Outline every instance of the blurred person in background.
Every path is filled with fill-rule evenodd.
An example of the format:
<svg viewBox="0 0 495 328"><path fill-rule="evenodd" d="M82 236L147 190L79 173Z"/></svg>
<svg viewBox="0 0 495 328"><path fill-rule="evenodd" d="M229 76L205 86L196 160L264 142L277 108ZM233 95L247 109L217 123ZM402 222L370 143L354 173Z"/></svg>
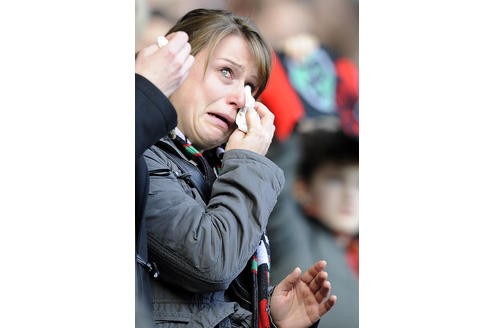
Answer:
<svg viewBox="0 0 495 328"><path fill-rule="evenodd" d="M298 206L292 208L293 213L285 218L273 233L285 238L272 238L272 249L291 249L291 252L280 251L272 262L272 277L275 282L281 279L285 271L296 263L303 266L309 266L314 259L325 259L328 264L327 271L332 280L332 289L339 297L339 302L332 311L332 316L321 318L320 327L357 328L359 324L359 298L358 289L359 255L358 249L359 239L359 143L356 137L347 135L341 128L339 122L337 118L324 124L317 120L300 126L299 154L294 182L291 187Z"/></svg>
<svg viewBox="0 0 495 328"><path fill-rule="evenodd" d="M340 55L350 59L356 66L359 66L359 0L309 0L313 9L313 20L318 23L315 28L315 33L323 44L339 53Z"/></svg>
<svg viewBox="0 0 495 328"><path fill-rule="evenodd" d="M276 140L282 143L289 138L298 122L306 118L339 115L343 129L350 134L358 135L358 71L356 63L349 57L341 53L338 48L332 48L317 34L320 24L329 24L314 19L316 12L328 14L327 20L332 21L332 7L322 7L318 0L301 1L295 0L277 0L266 2L256 18L262 32L267 30L268 39L274 49L274 67L282 65L277 74L272 74L265 91L260 97L266 103L270 105L276 117L275 122L277 129ZM286 102L286 94L297 93L299 101ZM280 85L285 83L291 85L283 88Z"/></svg>
<svg viewBox="0 0 495 328"><path fill-rule="evenodd" d="M282 171L265 156L274 134L273 114L259 101L246 113L248 129L246 133L238 129L235 123L235 115L246 103L245 87L249 86L255 98L262 92L268 79L271 64L270 50L254 25L246 18L233 15L226 11L198 9L188 13L168 32L167 36L182 30L187 33L195 61L188 76L170 97L178 116L176 128L144 153L150 176L150 185L145 214L148 231L149 256L160 272L152 282L154 324L158 327L202 326L213 327L270 327L272 323L279 327L311 327L336 303L336 297L330 294L330 287L324 261L317 261L303 273L297 268L272 289L269 283L270 254L268 239L265 232L268 217L284 182Z"/></svg>

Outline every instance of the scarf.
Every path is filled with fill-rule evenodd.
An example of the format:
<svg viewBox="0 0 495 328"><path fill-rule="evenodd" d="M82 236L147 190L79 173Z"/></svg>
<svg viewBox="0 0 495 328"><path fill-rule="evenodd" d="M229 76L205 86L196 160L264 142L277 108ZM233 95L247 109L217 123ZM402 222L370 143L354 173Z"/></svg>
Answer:
<svg viewBox="0 0 495 328"><path fill-rule="evenodd" d="M253 327L266 328L270 328L269 308L268 299L269 276L270 268L270 261L269 240L264 232L255 253L252 257L251 262L252 280L253 284L252 288L253 320Z"/></svg>
<svg viewBox="0 0 495 328"><path fill-rule="evenodd" d="M255 252L250 259L251 275L251 299L253 318L253 322L252 327L265 328L270 328L269 307L268 300L269 284L270 258L269 241L264 231ZM221 160L224 151L220 146L213 151L202 153L198 151L182 133L176 128L171 135L172 139L175 144L185 155L188 159L196 164L203 174L205 181L210 189L214 181L220 172L221 166Z"/></svg>

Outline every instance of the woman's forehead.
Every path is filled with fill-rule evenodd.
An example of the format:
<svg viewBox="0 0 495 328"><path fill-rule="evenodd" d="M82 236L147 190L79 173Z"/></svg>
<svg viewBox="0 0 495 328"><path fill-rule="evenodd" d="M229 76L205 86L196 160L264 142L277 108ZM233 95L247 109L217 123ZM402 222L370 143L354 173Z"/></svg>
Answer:
<svg viewBox="0 0 495 328"><path fill-rule="evenodd" d="M213 50L213 55L220 56L229 56L233 61L240 62L250 60L254 62L254 56L248 43L246 39L238 35L230 34L221 39Z"/></svg>
<svg viewBox="0 0 495 328"><path fill-rule="evenodd" d="M238 35L232 34L222 38L211 52L210 61L224 61L229 63L239 69L244 71L247 70L252 74L256 74L257 72L258 61L251 49L246 39ZM208 52L207 48L202 50Z"/></svg>

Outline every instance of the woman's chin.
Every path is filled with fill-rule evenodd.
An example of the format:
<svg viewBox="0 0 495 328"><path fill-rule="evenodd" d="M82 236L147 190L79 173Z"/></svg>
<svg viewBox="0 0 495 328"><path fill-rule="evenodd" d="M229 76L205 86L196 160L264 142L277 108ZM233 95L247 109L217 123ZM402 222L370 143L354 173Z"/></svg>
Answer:
<svg viewBox="0 0 495 328"><path fill-rule="evenodd" d="M224 134L220 135L216 134L211 134L208 136L203 141L202 150L207 150L220 146L224 144L228 138L226 138Z"/></svg>

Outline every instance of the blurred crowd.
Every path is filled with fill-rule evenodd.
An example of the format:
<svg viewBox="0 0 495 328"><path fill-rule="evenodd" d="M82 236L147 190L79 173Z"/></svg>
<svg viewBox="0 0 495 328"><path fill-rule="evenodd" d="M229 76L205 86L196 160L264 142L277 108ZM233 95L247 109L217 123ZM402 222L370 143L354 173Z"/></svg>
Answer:
<svg viewBox="0 0 495 328"><path fill-rule="evenodd" d="M275 115L275 136L266 156L283 169L286 180L284 188L270 217L267 229L272 256L270 281L275 285L297 265L304 270L317 260L324 259L328 264L326 270L332 285L332 293L338 296L338 301L332 312L321 319L319 327L358 328L359 224L359 147L358 18L359 0L187 0L136 0L136 52L156 41L157 36L164 35L177 20L190 10L196 8L211 8L226 9L240 15L250 17L273 49L272 57L273 65L272 72L266 88L259 98Z"/></svg>
<svg viewBox="0 0 495 328"><path fill-rule="evenodd" d="M136 10L141 11L140 20L135 23L139 31L136 34L136 51L155 39L157 32L164 33L183 15L190 10L196 8L217 8L229 10L237 14L250 17L260 29L266 39L276 48L281 47L282 39L301 32L313 33L321 43L351 60L358 66L358 10L359 5L358 0L210 0L201 1L197 0L183 1L179 0L136 0Z"/></svg>

